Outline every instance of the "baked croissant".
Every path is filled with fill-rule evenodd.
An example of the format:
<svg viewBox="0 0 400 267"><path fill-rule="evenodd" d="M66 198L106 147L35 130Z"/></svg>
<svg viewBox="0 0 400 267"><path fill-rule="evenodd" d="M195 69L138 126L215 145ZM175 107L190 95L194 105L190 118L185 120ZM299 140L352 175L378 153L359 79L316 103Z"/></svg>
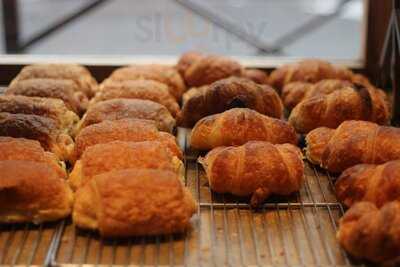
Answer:
<svg viewBox="0 0 400 267"><path fill-rule="evenodd" d="M75 164L69 178L71 187L75 189L78 188L89 181L92 177L98 174L114 170L133 168L144 168L168 170L181 174L182 168L182 163L178 158L173 156L169 149L163 144L156 141L134 142L113 141L108 143L94 145L86 149L79 160Z"/></svg>
<svg viewBox="0 0 400 267"><path fill-rule="evenodd" d="M24 67L11 83L9 87L13 87L15 82L16 83L24 80L40 78L60 79L64 79L73 81L81 92L85 93L85 96L92 97L98 89L97 81L93 78L88 69L80 65L74 64L35 64Z"/></svg>
<svg viewBox="0 0 400 267"><path fill-rule="evenodd" d="M373 203L379 207L383 206L385 203L396 200L400 200L400 160L395 160L380 165L368 164L359 164L345 170L340 176L335 185L335 190L337 198L348 207L351 207L354 203L362 201L368 201Z"/></svg>
<svg viewBox="0 0 400 267"><path fill-rule="evenodd" d="M2 160L0 164L0 223L15 223L28 222L39 223L47 221L54 221L68 216L71 212L73 201L73 194L65 179L58 174L51 165L43 162L24 161L16 160Z"/></svg>
<svg viewBox="0 0 400 267"><path fill-rule="evenodd" d="M86 127L76 136L75 143L75 158L79 159L82 153L89 147L97 144L101 144L119 140L120 141L138 142L147 141L158 141L164 144L171 152L175 156L181 159L183 157L182 152L176 142L175 136L165 132L160 132L153 121L137 119L120 119L122 120L106 121Z"/></svg>
<svg viewBox="0 0 400 267"><path fill-rule="evenodd" d="M339 173L350 167L360 163L380 164L396 159L400 159L400 129L394 127L380 126L372 122L360 121L345 121L336 129L331 129L324 127L318 128L310 132L306 137L306 157L313 163L321 166L329 171Z"/></svg>
<svg viewBox="0 0 400 267"><path fill-rule="evenodd" d="M269 80L269 84L273 87L279 91L281 91L284 86L292 82L299 81L314 83L326 79L330 79L351 80L354 74L349 70L343 67L335 66L326 61L315 59L307 59L294 63L285 65L273 71L270 75Z"/></svg>
<svg viewBox="0 0 400 267"><path fill-rule="evenodd" d="M196 203L188 189L184 188L176 173L170 171L149 169L126 169L101 174L96 176L83 187L76 192L73 214L73 221L76 226L87 229L98 230L103 237L121 237L168 234L183 232L190 227L190 219L196 210Z"/></svg>
<svg viewBox="0 0 400 267"><path fill-rule="evenodd" d="M179 111L179 106L175 98L169 93L168 86L162 83L156 81L148 80L126 80L128 81L110 82L107 83L102 86L102 90L96 94L96 96L92 99L91 103L95 103L101 101L118 98L144 99L153 101L165 106L175 118Z"/></svg>
<svg viewBox="0 0 400 267"><path fill-rule="evenodd" d="M128 118L133 118L151 120L155 122L159 130L168 132L172 132L175 126L175 120L164 106L153 101L138 99L112 99L96 103L90 107L80 122L78 127L78 132L85 127L97 123L108 120L116 120Z"/></svg>
<svg viewBox="0 0 400 267"><path fill-rule="evenodd" d="M331 128L336 128L343 122L347 120L362 120L375 122L379 124L388 124L390 117L390 111L387 99L382 90L369 87L347 86L326 94L323 92L314 92L315 96L307 97L296 106L292 111L288 119L290 124L293 125L297 132L306 133L316 128L324 126Z"/></svg>
<svg viewBox="0 0 400 267"><path fill-rule="evenodd" d="M45 150L53 152L61 160L71 160L74 145L71 136L59 129L57 123L52 119L36 115L17 114L5 113L0 113L0 136L6 136L18 138L25 138L39 141L41 145Z"/></svg>
<svg viewBox="0 0 400 267"><path fill-rule="evenodd" d="M269 78L266 72L263 71L258 69L244 69L242 73L242 77L245 78L249 79L259 84L269 84Z"/></svg>
<svg viewBox="0 0 400 267"><path fill-rule="evenodd" d="M256 206L260 204L272 194L283 195L288 195L299 190L303 182L304 170L301 151L297 147L290 144L286 144L274 145L270 143L261 141L250 141L244 145L236 147L219 147L212 150L203 158L199 159L205 170L211 189L219 193L230 193L234 195L243 196L251 195L251 205Z"/></svg>
<svg viewBox="0 0 400 267"><path fill-rule="evenodd" d="M337 233L337 239L347 252L356 258L369 260L376 263L394 261L399 259L400 255L400 202L397 201L393 202L389 202L379 209L372 202L361 202L357 203L348 210L341 219L339 225L339 229Z"/></svg>
<svg viewBox="0 0 400 267"><path fill-rule="evenodd" d="M33 97L41 97L61 99L64 103L66 107L77 114L82 114L86 110L88 102L86 95L79 90L77 85L71 80L55 79L38 78L36 79L32 79L24 80L13 83L6 89L5 94L20 95L28 96Z"/></svg>
<svg viewBox="0 0 400 267"><path fill-rule="evenodd" d="M229 58L223 56L209 55L204 55L200 53L189 52L182 55L181 59L178 61L177 68L183 75L184 79L186 83L189 87L198 87L210 84L216 81L233 76L242 76L242 66L237 62Z"/></svg>
<svg viewBox="0 0 400 267"><path fill-rule="evenodd" d="M293 128L285 121L269 117L250 109L242 108L234 108L219 114L212 115L205 117L198 121L191 132L190 144L194 149L208 150L220 146L242 145L249 141L256 140L263 141L267 141L273 144L279 144L286 143L297 144L297 137Z"/></svg>
<svg viewBox="0 0 400 267"><path fill-rule="evenodd" d="M9 160L17 160L32 161L36 162L45 163L52 168L53 168L60 178L67 178L65 166L54 154L49 152L45 152L38 141L21 138L3 137L0 136L0 161Z"/></svg>
<svg viewBox="0 0 400 267"><path fill-rule="evenodd" d="M164 84L168 86L170 94L174 96L179 101L186 88L183 79L175 68L169 66L154 64L150 64L148 65L133 65L125 67L120 68L114 71L110 76L110 77L103 82L102 86L104 86L109 82L113 81L134 80L150 80L157 81Z"/></svg>
<svg viewBox="0 0 400 267"><path fill-rule="evenodd" d="M67 109L65 105L62 101L58 99L35 97L30 97L15 95L0 95L0 112L4 112L16 114L21 114L36 115L51 118L57 123L57 127L71 134L75 131L76 124L79 122L79 117L73 112Z"/></svg>
<svg viewBox="0 0 400 267"><path fill-rule="evenodd" d="M235 107L245 107L253 109L261 113L272 117L281 118L283 113L283 105L277 93L270 87L266 85L259 85L247 79L233 77L227 79L221 80L214 83L199 93L195 93L184 102L180 116L178 116L179 125L186 127L192 127L197 121L206 116L222 112Z"/></svg>

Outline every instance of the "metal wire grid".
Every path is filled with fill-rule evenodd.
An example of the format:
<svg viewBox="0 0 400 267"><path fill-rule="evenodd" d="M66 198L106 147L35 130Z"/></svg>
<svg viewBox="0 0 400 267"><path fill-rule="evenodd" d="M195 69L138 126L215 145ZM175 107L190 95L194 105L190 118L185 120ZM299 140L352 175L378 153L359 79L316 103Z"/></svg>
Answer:
<svg viewBox="0 0 400 267"><path fill-rule="evenodd" d="M335 238L339 218L343 215L343 207L337 202L333 192L333 178L306 164L304 185L300 192L288 198L276 198L263 205L259 210L252 210L246 199L240 199L225 195L215 194L209 189L204 172L196 161L198 153L188 148L188 130L179 129L178 139L185 152L185 182L199 202L199 207L196 215L192 220L192 228L187 234L151 237L141 237L125 240L109 240L103 239L95 233L76 229L69 221L65 221L57 231L50 253L50 264L54 266L66 266L71 265L80 266L89 265L102 266L109 265L132 266L349 266L354 264L339 246Z"/></svg>

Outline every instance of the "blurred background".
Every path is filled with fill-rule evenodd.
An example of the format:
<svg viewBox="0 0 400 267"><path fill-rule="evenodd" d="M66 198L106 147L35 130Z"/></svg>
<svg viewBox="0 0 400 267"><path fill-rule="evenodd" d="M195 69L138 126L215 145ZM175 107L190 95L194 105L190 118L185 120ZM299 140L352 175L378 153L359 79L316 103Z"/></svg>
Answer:
<svg viewBox="0 0 400 267"><path fill-rule="evenodd" d="M37 0L2 0L0 14L3 25L0 29L2 40L0 44L0 53L4 54L83 55L176 55L188 50L200 50L208 52L231 55L258 55L296 57L312 57L347 59L359 59L362 53L364 8L365 2L360 0L186 0Z"/></svg>

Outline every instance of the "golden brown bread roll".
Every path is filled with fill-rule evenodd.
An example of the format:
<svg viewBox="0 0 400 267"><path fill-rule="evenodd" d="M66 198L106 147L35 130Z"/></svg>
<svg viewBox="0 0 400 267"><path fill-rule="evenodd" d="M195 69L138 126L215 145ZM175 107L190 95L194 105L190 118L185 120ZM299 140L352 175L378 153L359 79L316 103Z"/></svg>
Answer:
<svg viewBox="0 0 400 267"><path fill-rule="evenodd" d="M260 204L272 194L283 195L288 195L299 190L303 182L304 170L301 151L297 147L290 144L286 144L274 145L270 143L261 141L250 141L244 145L236 147L219 147L212 150L203 158L198 159L205 169L211 189L219 193L230 193L240 196L246 196L251 195L251 205L256 206Z"/></svg>
<svg viewBox="0 0 400 267"><path fill-rule="evenodd" d="M400 159L400 129L394 127L380 126L374 123L363 121L345 121L336 129L331 129L324 127L318 128L310 132L306 137L306 156L312 163L317 164L331 172L341 172L350 167L360 163L381 164L393 160Z"/></svg>
<svg viewBox="0 0 400 267"><path fill-rule="evenodd" d="M187 127L192 127L197 121L206 116L222 112L231 108L240 107L245 107L253 109L261 113L272 117L281 118L283 114L283 105L277 93L270 87L266 85L259 85L247 79L233 77L227 79L221 80L214 83L205 89L201 90L200 93L195 93L185 101L178 121L180 126Z"/></svg>
<svg viewBox="0 0 400 267"><path fill-rule="evenodd" d="M258 69L244 69L242 73L242 77L245 78L249 79L259 84L269 84L269 78L266 72L263 71Z"/></svg>
<svg viewBox="0 0 400 267"><path fill-rule="evenodd" d="M175 136L165 132L160 132L153 121L137 119L120 119L122 120L106 121L86 127L76 136L75 143L75 158L79 159L82 153L89 147L97 144L101 144L119 140L120 141L138 142L147 141L159 141L169 148L173 155L181 159L183 157L182 152L177 144Z"/></svg>
<svg viewBox="0 0 400 267"><path fill-rule="evenodd" d="M77 114L82 114L86 110L88 102L86 95L79 90L77 85L73 81L69 80L57 79L38 78L36 79L32 79L24 80L13 83L7 89L4 94L21 95L33 97L41 97L61 99L64 103L66 107Z"/></svg>
<svg viewBox="0 0 400 267"><path fill-rule="evenodd" d="M269 84L279 91L281 91L284 86L289 83L297 81L309 82L310 83L315 83L321 80L330 79L351 80L353 73L349 70L343 67L335 66L326 61L315 59L307 59L295 63L287 64L283 66L278 68L271 73L269 79Z"/></svg>
<svg viewBox="0 0 400 267"><path fill-rule="evenodd" d="M375 263L398 260L400 256L400 202L397 201L388 203L379 209L372 202L360 202L351 207L340 220L339 229L337 235L337 239L347 252L356 258L369 260Z"/></svg>
<svg viewBox="0 0 400 267"><path fill-rule="evenodd" d="M45 163L41 162L10 160L0 161L0 223L13 223L28 222L39 223L47 221L52 221L67 217L71 212L73 200L73 195L71 190L67 184L67 181L56 172L53 167Z"/></svg>
<svg viewBox="0 0 400 267"><path fill-rule="evenodd" d="M128 118L145 119L155 121L158 129L162 131L171 132L173 131L175 124L175 120L166 108L160 104L152 101L139 99L112 99L96 103L90 107L80 122L78 127L78 132L85 127L108 120L116 120Z"/></svg>
<svg viewBox="0 0 400 267"><path fill-rule="evenodd" d="M200 87L195 87L191 88L184 93L182 97L182 105L184 106L187 101L191 98L195 96L200 96L205 93L208 89L209 85L205 85Z"/></svg>
<svg viewBox="0 0 400 267"><path fill-rule="evenodd" d="M126 169L101 174L96 176L88 183L77 191L73 214L73 221L76 226L87 229L98 230L103 237L121 237L168 234L184 232L190 225L190 218L195 213L197 204L190 193L182 184L175 173L170 171L149 169Z"/></svg>
<svg viewBox="0 0 400 267"><path fill-rule="evenodd" d="M344 171L336 182L335 185L335 190L338 200L348 207L351 207L354 203L362 201L368 201L373 203L378 207L382 207L385 203L396 200L400 200L400 160L395 160L380 165L368 164L359 164L349 168Z"/></svg>
<svg viewBox="0 0 400 267"><path fill-rule="evenodd" d="M170 150L162 143L155 141L134 142L114 141L107 143L99 144L88 147L83 153L81 158L76 163L69 177L71 186L75 189L86 183L94 176L98 174L114 170L133 168L142 168L159 169L173 171L180 174L182 170L182 162L172 154Z"/></svg>
<svg viewBox="0 0 400 267"><path fill-rule="evenodd" d="M176 68L183 78L185 74L185 72L194 62L199 60L205 56L201 53L197 51L190 51L182 54L177 63Z"/></svg>
<svg viewBox="0 0 400 267"><path fill-rule="evenodd" d="M362 120L375 122L379 124L388 124L390 117L390 111L388 102L385 94L378 89L371 87L346 86L326 94L326 92L315 92L309 91L315 96L306 97L293 109L288 119L290 124L293 125L297 132L302 133L307 133L316 128L324 126L331 128L336 128L343 122L349 120Z"/></svg>
<svg viewBox="0 0 400 267"><path fill-rule="evenodd" d="M170 94L174 96L179 101L186 88L183 79L175 68L169 66L154 64L150 64L148 65L133 65L125 67L120 68L114 71L110 76L110 77L103 82L102 86L105 86L109 82L113 81L134 80L152 80L160 82L168 86Z"/></svg>
<svg viewBox="0 0 400 267"><path fill-rule="evenodd" d="M15 114L19 114L36 115L53 119L57 124L58 128L72 134L75 130L76 125L79 121L79 117L73 112L67 109L62 100L56 99L36 97L29 97L17 95L0 95L0 112L5 112Z"/></svg>
<svg viewBox="0 0 400 267"><path fill-rule="evenodd" d="M59 79L64 79L73 81L75 83L79 90L83 92L87 97L92 97L98 89L97 81L93 78L88 69L80 65L74 64L35 64L24 67L11 83L9 87L14 87L14 83L24 80L40 78Z"/></svg>
<svg viewBox="0 0 400 267"><path fill-rule="evenodd" d="M5 137L0 136L0 161L9 160L17 160L32 161L36 162L45 163L49 166L53 168L60 178L67 178L65 166L63 162L59 161L55 154L49 152L45 152L38 141L21 138Z"/></svg>
<svg viewBox="0 0 400 267"><path fill-rule="evenodd" d="M175 98L169 93L168 86L162 83L156 81L148 80L125 80L127 81L109 82L102 86L102 90L98 92L94 98L92 99L91 104L102 101L107 100L118 98L140 99L149 100L156 102L166 107L175 118L179 111L179 106Z"/></svg>
<svg viewBox="0 0 400 267"><path fill-rule="evenodd" d="M74 145L71 136L59 129L57 123L52 119L35 115L0 113L0 136L6 136L18 138L25 138L39 141L41 145L45 150L53 152L61 160L71 160L71 156L73 155L73 149Z"/></svg>
<svg viewBox="0 0 400 267"><path fill-rule="evenodd" d="M250 109L242 108L234 108L219 114L211 115L203 118L196 123L191 133L190 146L196 149L206 150L221 146L242 145L250 141L256 140L263 141L267 141L273 144L279 144L286 143L297 144L297 137L293 128L285 121L269 117Z"/></svg>

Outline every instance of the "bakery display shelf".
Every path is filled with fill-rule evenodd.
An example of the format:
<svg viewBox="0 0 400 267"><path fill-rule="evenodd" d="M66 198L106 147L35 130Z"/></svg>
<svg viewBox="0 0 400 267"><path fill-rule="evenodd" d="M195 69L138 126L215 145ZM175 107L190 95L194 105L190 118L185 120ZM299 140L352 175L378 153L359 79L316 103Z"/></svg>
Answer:
<svg viewBox="0 0 400 267"><path fill-rule="evenodd" d="M185 153L185 183L200 203L197 213L192 219L192 228L185 234L150 237L140 237L123 240L102 239L97 233L76 229L69 220L63 222L55 235L49 263L54 266L233 266L349 266L358 264L349 259L336 241L335 236L339 218L343 215L343 207L337 202L333 192L333 177L306 163L305 170L305 183L300 192L291 196L271 199L257 210L252 210L247 200L211 192L208 186L204 171L197 161L199 153L188 148L188 130L180 128L178 132L178 140Z"/></svg>

